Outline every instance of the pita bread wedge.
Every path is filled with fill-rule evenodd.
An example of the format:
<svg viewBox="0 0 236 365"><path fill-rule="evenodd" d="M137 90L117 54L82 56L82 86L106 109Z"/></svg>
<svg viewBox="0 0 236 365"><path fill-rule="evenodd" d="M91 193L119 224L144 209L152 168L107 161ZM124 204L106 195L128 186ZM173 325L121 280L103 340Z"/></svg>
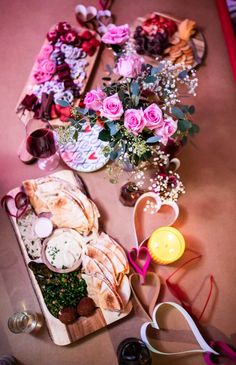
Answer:
<svg viewBox="0 0 236 365"><path fill-rule="evenodd" d="M73 228L84 235L88 235L93 229L98 230L98 223L99 213L94 203L89 200L76 186L62 179L53 176L49 176L44 178L40 178L35 180L28 180L23 182L23 186L32 206L37 214L48 212L52 213L52 221L56 227L67 228Z"/></svg>
<svg viewBox="0 0 236 365"><path fill-rule="evenodd" d="M122 301L123 305L124 309L125 308L129 301L131 293L130 285L128 277L125 275L124 275L121 281L118 289L118 293Z"/></svg>
<svg viewBox="0 0 236 365"><path fill-rule="evenodd" d="M113 239L103 232L99 235L99 236L96 241L97 243L102 245L106 247L114 252L124 266L124 273L129 273L129 264L124 249Z"/></svg>
<svg viewBox="0 0 236 365"><path fill-rule="evenodd" d="M111 287L115 289L116 285L116 280L115 278L106 267L95 259L92 258L86 255L84 255L82 259L83 269L86 274L99 277L103 280L107 281Z"/></svg>
<svg viewBox="0 0 236 365"><path fill-rule="evenodd" d="M123 308L122 300L121 299L117 293L109 287L105 281L100 279L100 278L93 276L82 274L82 278L86 281L87 286L88 296L89 296L94 300L95 304L103 309L113 311L121 311Z"/></svg>
<svg viewBox="0 0 236 365"><path fill-rule="evenodd" d="M86 254L93 259L94 259L103 265L104 265L114 278L116 278L116 277L113 265L111 261L106 255L103 251L96 247L88 243L85 249L85 254Z"/></svg>
<svg viewBox="0 0 236 365"><path fill-rule="evenodd" d="M100 250L109 258L112 263L115 273L116 277L120 274L118 273L122 273L125 271L125 267L116 254L109 248L101 244L96 242L96 240L94 240L90 242L91 245Z"/></svg>

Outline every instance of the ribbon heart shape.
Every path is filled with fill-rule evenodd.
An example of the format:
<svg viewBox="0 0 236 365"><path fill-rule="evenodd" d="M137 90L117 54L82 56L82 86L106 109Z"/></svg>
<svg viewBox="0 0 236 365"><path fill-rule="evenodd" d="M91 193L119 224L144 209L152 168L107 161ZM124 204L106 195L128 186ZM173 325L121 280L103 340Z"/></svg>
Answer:
<svg viewBox="0 0 236 365"><path fill-rule="evenodd" d="M29 204L29 200L26 194L18 188L17 188L12 191L12 195L5 195L1 200L1 206L6 209L4 210L8 213L7 214L18 219L19 218L23 215L27 208Z"/></svg>
<svg viewBox="0 0 236 365"><path fill-rule="evenodd" d="M94 6L90 6L86 7L84 5L80 4L75 7L75 11L76 17L79 22L79 23L83 24L88 22L95 18L97 15L97 10Z"/></svg>
<svg viewBox="0 0 236 365"><path fill-rule="evenodd" d="M151 318L153 311L159 295L161 285L160 278L153 272L147 272L145 279L145 284L141 285L143 277L138 273L134 273L129 276L129 280L131 289L135 299L138 304L143 310L147 315L147 316Z"/></svg>
<svg viewBox="0 0 236 365"><path fill-rule="evenodd" d="M184 308L176 303L172 302L164 302L158 304L154 309L152 316L152 322L147 322L142 325L140 333L141 334L141 338L145 343L149 349L151 351L158 354L171 356L172 355L179 355L193 353L209 353L219 355L219 353L209 346L202 336L192 318ZM160 308L165 305L168 305L173 307L179 311L183 316L187 322L196 340L200 346L200 349L192 349L184 351L167 353L160 351L151 345L148 338L147 333L147 329L149 325L158 330L160 330L157 320L157 315Z"/></svg>
<svg viewBox="0 0 236 365"><path fill-rule="evenodd" d="M131 249L128 253L128 258L135 271L139 274L140 274L141 282L142 285L144 283L144 279L146 275L151 259L151 257L149 252L147 248L143 246L144 247L137 248L135 247ZM141 256L145 256L143 257L144 261L144 263L143 265L138 261L141 261Z"/></svg>
<svg viewBox="0 0 236 365"><path fill-rule="evenodd" d="M103 10L104 10L108 9L111 5L112 1L110 0L99 0L100 5Z"/></svg>
<svg viewBox="0 0 236 365"><path fill-rule="evenodd" d="M136 247L142 246L146 239L150 237L151 233L158 228L164 226L171 226L177 219L179 214L179 210L178 205L174 202L170 201L166 201L162 202L160 196L153 192L149 192L141 195L136 202L135 207L134 205L133 220L134 231L136 242Z"/></svg>

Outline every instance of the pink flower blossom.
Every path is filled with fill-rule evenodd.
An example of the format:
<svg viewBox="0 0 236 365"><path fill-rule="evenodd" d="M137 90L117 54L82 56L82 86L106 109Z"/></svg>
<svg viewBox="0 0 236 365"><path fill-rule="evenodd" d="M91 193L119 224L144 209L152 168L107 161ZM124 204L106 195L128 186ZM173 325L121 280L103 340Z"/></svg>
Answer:
<svg viewBox="0 0 236 365"><path fill-rule="evenodd" d="M129 38L130 32L128 24L124 24L126 25L116 26L114 25L110 27L108 31L102 36L102 41L107 44L121 45L125 43Z"/></svg>
<svg viewBox="0 0 236 365"><path fill-rule="evenodd" d="M123 113L124 112L122 104L119 98L117 93L115 94L105 98L103 101L103 103L101 111L101 116L104 117L105 117L110 120L119 120Z"/></svg>
<svg viewBox="0 0 236 365"><path fill-rule="evenodd" d="M168 141L169 137L170 137L176 132L177 128L177 122L176 122L170 117L168 117L164 119L164 124L162 128L155 130L155 134L160 136L162 137L160 141L162 144L166 145Z"/></svg>
<svg viewBox="0 0 236 365"><path fill-rule="evenodd" d="M34 74L33 75L34 79L37 84L40 84L50 80L52 78L52 74L50 73L46 73L40 70L35 70Z"/></svg>
<svg viewBox="0 0 236 365"><path fill-rule="evenodd" d="M86 108L91 109L95 111L100 111L102 107L102 102L106 95L105 94L101 89L96 89L98 90L92 90L86 94L84 101Z"/></svg>
<svg viewBox="0 0 236 365"><path fill-rule="evenodd" d="M162 115L162 110L154 103L153 103L147 107L144 111L144 118L146 121L146 127L151 130L159 129L163 127L164 125L164 123Z"/></svg>
<svg viewBox="0 0 236 365"><path fill-rule="evenodd" d="M144 118L143 117L143 110L141 109L129 109L127 110L126 110L124 118L124 126L135 135L137 136L138 134L142 132L142 131L146 125L146 122Z"/></svg>
<svg viewBox="0 0 236 365"><path fill-rule="evenodd" d="M132 78L137 77L141 72L142 65L143 61L143 59L136 55L127 55L129 56L121 57L119 59L116 68L116 73L120 74L122 76Z"/></svg>
<svg viewBox="0 0 236 365"><path fill-rule="evenodd" d="M37 58L38 59L36 60L41 59L49 58L51 54L53 51L53 46L50 44L48 44L44 46L41 50Z"/></svg>
<svg viewBox="0 0 236 365"><path fill-rule="evenodd" d="M47 73L52 74L54 74L56 70L56 64L52 61L50 59L44 58L46 59L41 59L37 66L37 70Z"/></svg>

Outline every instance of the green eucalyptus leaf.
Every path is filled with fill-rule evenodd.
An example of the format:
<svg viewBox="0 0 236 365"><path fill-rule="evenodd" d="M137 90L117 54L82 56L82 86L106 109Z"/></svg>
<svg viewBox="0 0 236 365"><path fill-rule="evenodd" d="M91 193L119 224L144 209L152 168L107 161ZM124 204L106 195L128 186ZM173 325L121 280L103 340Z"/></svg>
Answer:
<svg viewBox="0 0 236 365"><path fill-rule="evenodd" d="M164 66L164 65L161 64L161 65L157 67L153 67L151 71L151 75L154 76L152 75L158 74L163 70Z"/></svg>
<svg viewBox="0 0 236 365"><path fill-rule="evenodd" d="M118 156L118 152L116 151L111 151L110 155L110 159L114 161Z"/></svg>
<svg viewBox="0 0 236 365"><path fill-rule="evenodd" d="M188 111L190 114L194 114L195 110L195 109L194 105L191 105L188 110Z"/></svg>
<svg viewBox="0 0 236 365"><path fill-rule="evenodd" d="M58 101L57 99L57 104L63 107L70 107L71 106L69 102L65 100L61 99L59 99Z"/></svg>
<svg viewBox="0 0 236 365"><path fill-rule="evenodd" d="M87 108L83 108L77 107L75 108L76 112L77 112L83 115L87 114L88 110Z"/></svg>
<svg viewBox="0 0 236 365"><path fill-rule="evenodd" d="M185 114L183 112L180 107L172 107L171 111L174 117L175 117L179 119L183 119L185 118Z"/></svg>
<svg viewBox="0 0 236 365"><path fill-rule="evenodd" d="M181 132L185 132L189 130L192 126L192 123L189 121L184 119L180 119L178 122L178 128Z"/></svg>
<svg viewBox="0 0 236 365"><path fill-rule="evenodd" d="M189 109L189 106L187 105L182 105L178 107L184 112L182 113L186 113L184 114L188 113Z"/></svg>
<svg viewBox="0 0 236 365"><path fill-rule="evenodd" d="M153 76L149 76L145 78L144 81L146 83L155 83L153 82L157 81L157 77Z"/></svg>
<svg viewBox="0 0 236 365"><path fill-rule="evenodd" d="M131 84L131 93L136 96L140 95L139 94L139 84L136 82L134 80Z"/></svg>
<svg viewBox="0 0 236 365"><path fill-rule="evenodd" d="M101 130L98 136L99 139L103 141L110 141L111 137L110 132L108 130L102 129L104 130Z"/></svg>
<svg viewBox="0 0 236 365"><path fill-rule="evenodd" d="M188 140L188 139L185 135L182 139L183 146L184 145L186 145Z"/></svg>
<svg viewBox="0 0 236 365"><path fill-rule="evenodd" d="M133 95L132 96L132 101L134 105L134 106L138 106L139 102L139 96Z"/></svg>
<svg viewBox="0 0 236 365"><path fill-rule="evenodd" d="M149 137L146 141L147 144L151 144L156 143L159 141L160 141L161 137L162 136L151 136L153 137Z"/></svg>
<svg viewBox="0 0 236 365"><path fill-rule="evenodd" d="M124 102L125 96L125 94L123 90L119 90L118 93L119 99L123 102Z"/></svg>
<svg viewBox="0 0 236 365"><path fill-rule="evenodd" d="M110 135L113 136L117 133L119 129L118 130L118 126L117 123L113 122L106 123L108 126L110 130Z"/></svg>
<svg viewBox="0 0 236 365"><path fill-rule="evenodd" d="M76 130L73 135L73 140L74 138L77 142L78 136L78 130Z"/></svg>
<svg viewBox="0 0 236 365"><path fill-rule="evenodd" d="M196 124L192 124L191 128L189 130L189 134L192 136L200 131L200 127Z"/></svg>

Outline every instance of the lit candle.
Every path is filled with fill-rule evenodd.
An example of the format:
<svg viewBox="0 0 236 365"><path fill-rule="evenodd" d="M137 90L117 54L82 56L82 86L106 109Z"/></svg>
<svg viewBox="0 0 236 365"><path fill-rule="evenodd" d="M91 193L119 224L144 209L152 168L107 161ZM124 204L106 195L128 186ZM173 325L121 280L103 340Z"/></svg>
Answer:
<svg viewBox="0 0 236 365"><path fill-rule="evenodd" d="M151 257L156 263L165 264L169 264L179 259L183 255L185 248L185 241L183 235L176 229L172 227L161 227L153 232L148 242L148 247Z"/></svg>

